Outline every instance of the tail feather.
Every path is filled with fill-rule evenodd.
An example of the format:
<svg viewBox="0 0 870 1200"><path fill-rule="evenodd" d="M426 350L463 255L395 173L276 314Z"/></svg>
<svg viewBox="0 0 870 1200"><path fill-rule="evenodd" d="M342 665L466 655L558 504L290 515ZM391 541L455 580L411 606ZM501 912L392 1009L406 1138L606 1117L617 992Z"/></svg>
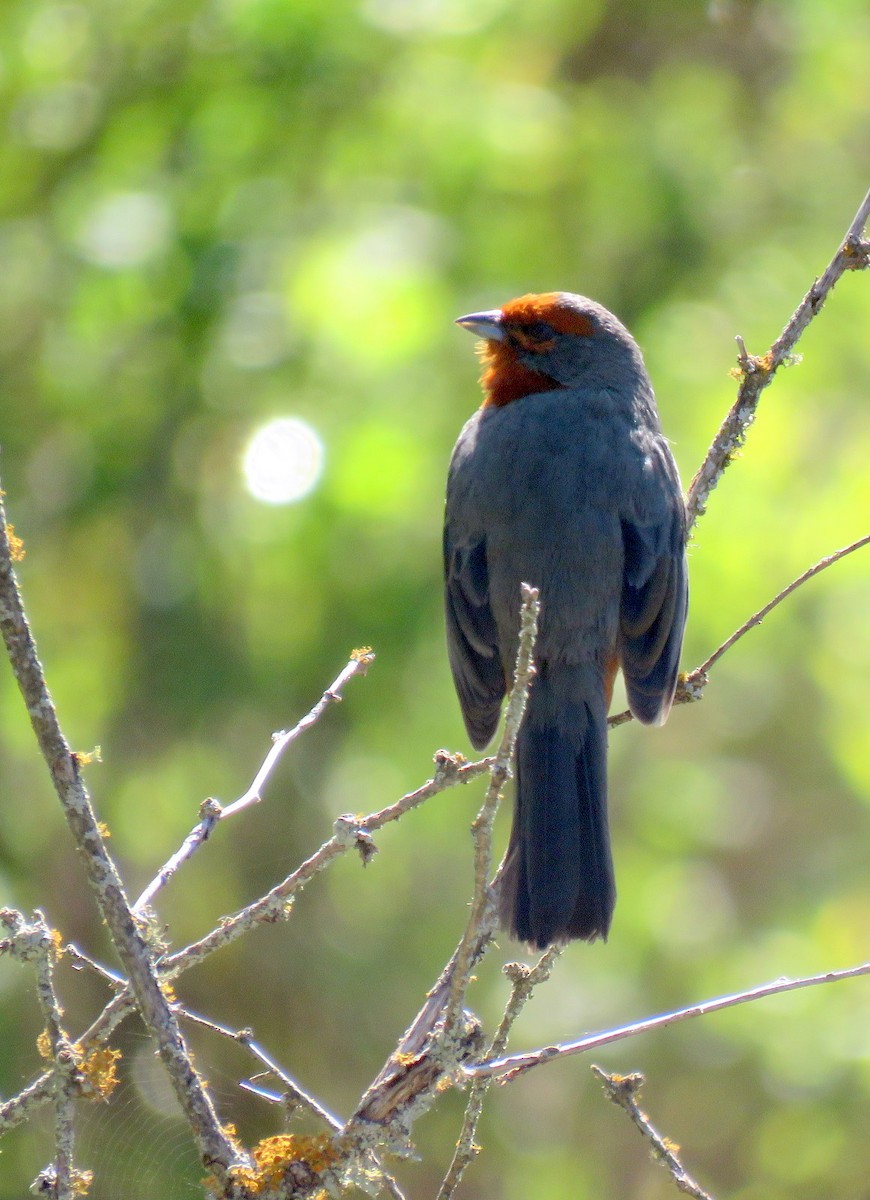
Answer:
<svg viewBox="0 0 870 1200"><path fill-rule="evenodd" d="M537 721L533 699L517 741L515 814L502 885L501 921L517 939L541 948L573 938L591 941L607 937L615 901L615 887L608 830L606 784L606 719L602 704L571 705L575 719L565 728L563 722ZM533 695L541 683L540 678L533 687Z"/></svg>

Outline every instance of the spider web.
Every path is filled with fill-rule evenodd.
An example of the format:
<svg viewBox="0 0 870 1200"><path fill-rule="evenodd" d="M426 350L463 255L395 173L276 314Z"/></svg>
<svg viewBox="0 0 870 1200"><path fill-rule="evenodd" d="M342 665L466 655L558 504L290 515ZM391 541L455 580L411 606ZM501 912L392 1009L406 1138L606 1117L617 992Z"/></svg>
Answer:
<svg viewBox="0 0 870 1200"><path fill-rule="evenodd" d="M94 1180L88 1195L90 1200L160 1200L202 1196L203 1168L199 1161L189 1128L183 1118L162 1064L155 1055L153 1042L142 1033L128 1037L128 1046L119 1067L119 1083L109 1102L76 1106L76 1164L93 1172Z"/></svg>

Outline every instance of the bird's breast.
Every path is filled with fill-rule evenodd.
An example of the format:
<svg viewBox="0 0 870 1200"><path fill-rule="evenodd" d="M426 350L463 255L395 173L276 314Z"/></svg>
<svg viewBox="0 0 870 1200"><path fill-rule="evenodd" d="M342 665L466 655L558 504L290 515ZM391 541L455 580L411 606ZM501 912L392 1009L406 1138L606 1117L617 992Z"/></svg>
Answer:
<svg viewBox="0 0 870 1200"><path fill-rule="evenodd" d="M524 398L502 408L482 408L468 421L458 441L451 470L452 484L471 509L494 520L514 521L531 504L556 519L584 506L622 508L633 477L642 473L644 456L621 412L608 405L608 394L598 389L592 393L563 389Z"/></svg>

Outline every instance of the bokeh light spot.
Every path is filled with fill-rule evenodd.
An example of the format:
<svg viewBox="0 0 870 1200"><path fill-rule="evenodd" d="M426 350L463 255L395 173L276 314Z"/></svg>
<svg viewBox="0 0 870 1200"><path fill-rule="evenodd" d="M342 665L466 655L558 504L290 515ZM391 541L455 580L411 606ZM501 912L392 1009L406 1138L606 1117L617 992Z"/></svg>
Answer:
<svg viewBox="0 0 870 1200"><path fill-rule="evenodd" d="M374 25L396 34L467 34L483 28L492 21L504 6L503 0L477 0L473 5L461 0L365 0L362 10L364 17Z"/></svg>
<svg viewBox="0 0 870 1200"><path fill-rule="evenodd" d="M172 216L166 199L158 193L140 192L116 192L102 198L89 216L78 238L79 248L85 257L99 266L110 268L122 268L140 265L151 260L164 251L172 235L173 223Z"/></svg>
<svg viewBox="0 0 870 1200"><path fill-rule="evenodd" d="M256 499L269 504L286 504L300 500L314 488L321 474L324 454L321 440L311 426L298 418L275 418L257 429L251 437L243 457L243 469L247 491Z"/></svg>

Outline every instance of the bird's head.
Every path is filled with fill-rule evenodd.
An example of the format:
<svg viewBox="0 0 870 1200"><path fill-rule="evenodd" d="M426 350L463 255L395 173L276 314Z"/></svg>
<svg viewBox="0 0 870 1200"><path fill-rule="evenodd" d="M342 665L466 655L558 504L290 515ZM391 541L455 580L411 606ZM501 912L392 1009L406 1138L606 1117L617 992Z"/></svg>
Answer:
<svg viewBox="0 0 870 1200"><path fill-rule="evenodd" d="M458 317L456 323L484 340L480 352L484 368L481 381L485 394L484 405L501 406L528 395L560 388L592 384L597 376L605 383L609 374L622 369L636 370L642 363L638 347L624 326L607 309L586 297L564 292L525 295L510 301L501 308Z"/></svg>

